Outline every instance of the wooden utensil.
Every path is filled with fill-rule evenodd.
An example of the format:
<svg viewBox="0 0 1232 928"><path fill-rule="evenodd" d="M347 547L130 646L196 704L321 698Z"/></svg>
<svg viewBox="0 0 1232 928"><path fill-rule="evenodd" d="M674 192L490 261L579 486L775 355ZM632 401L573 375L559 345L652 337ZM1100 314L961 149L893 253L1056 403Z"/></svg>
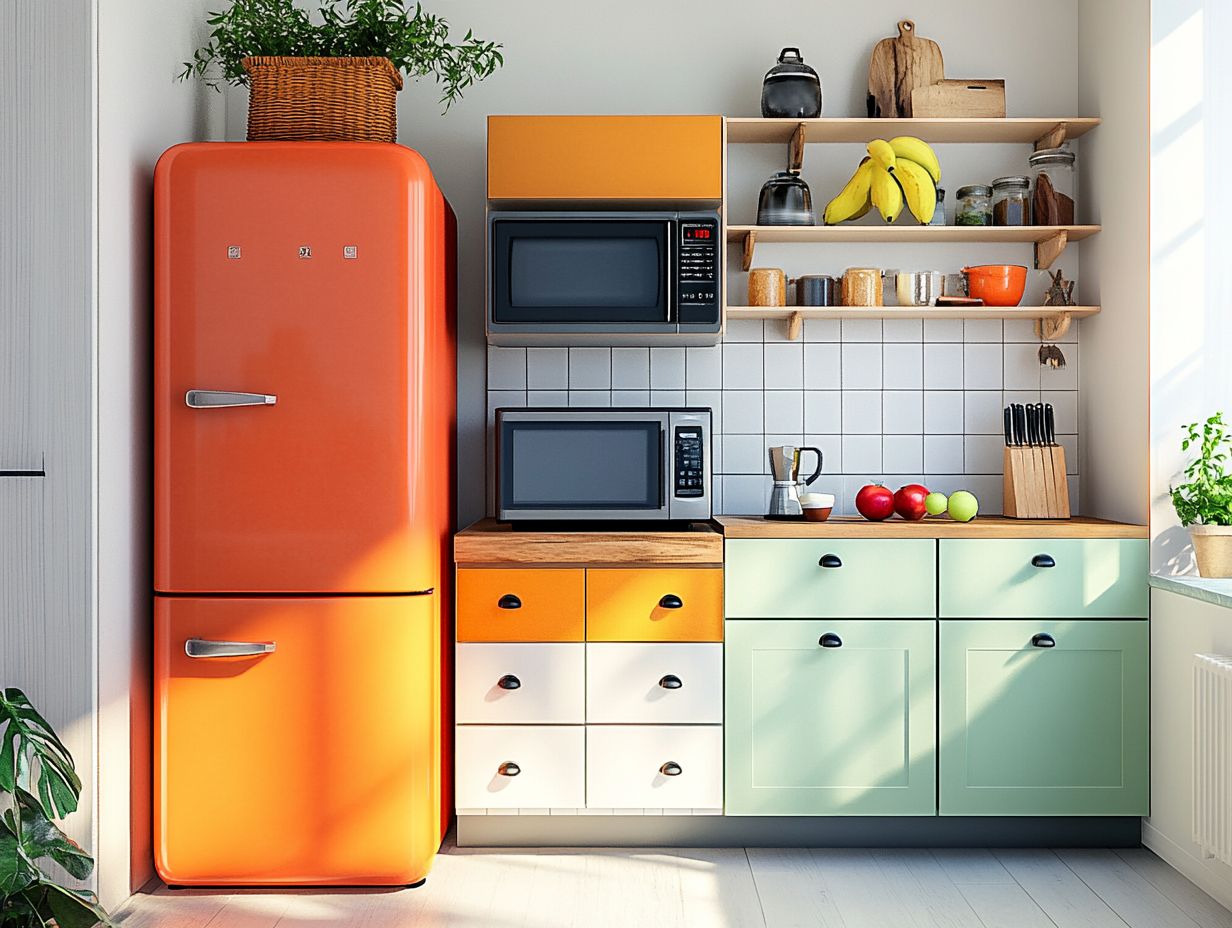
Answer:
<svg viewBox="0 0 1232 928"><path fill-rule="evenodd" d="M941 50L935 41L917 37L914 21L904 20L898 23L898 36L884 39L876 44L870 60L869 75L868 116L876 118L912 117L913 113L912 92L916 87L927 87L944 80L944 68Z"/></svg>
<svg viewBox="0 0 1232 928"><path fill-rule="evenodd" d="M957 80L947 79L926 87L915 87L911 94L912 115L919 118L939 117L986 118L1002 118L1006 117L1005 80Z"/></svg>

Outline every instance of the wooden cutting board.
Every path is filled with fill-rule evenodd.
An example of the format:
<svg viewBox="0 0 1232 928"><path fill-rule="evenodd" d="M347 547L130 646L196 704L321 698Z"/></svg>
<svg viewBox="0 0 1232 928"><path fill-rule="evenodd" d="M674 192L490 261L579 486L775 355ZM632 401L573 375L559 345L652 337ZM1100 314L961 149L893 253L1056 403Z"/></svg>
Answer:
<svg viewBox="0 0 1232 928"><path fill-rule="evenodd" d="M912 116L912 91L918 87L928 87L945 79L942 52L936 42L917 36L914 21L905 20L898 22L898 36L884 39L877 43L870 58L869 77L868 116L889 118Z"/></svg>

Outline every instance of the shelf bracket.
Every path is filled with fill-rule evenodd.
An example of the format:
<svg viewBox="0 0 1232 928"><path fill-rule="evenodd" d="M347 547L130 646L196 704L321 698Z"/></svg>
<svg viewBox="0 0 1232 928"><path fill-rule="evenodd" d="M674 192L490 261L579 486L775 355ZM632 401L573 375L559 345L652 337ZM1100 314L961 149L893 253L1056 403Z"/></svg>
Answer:
<svg viewBox="0 0 1232 928"><path fill-rule="evenodd" d="M1072 322L1072 315L1068 312L1060 312L1054 315L1045 316L1035 320L1034 327L1035 333L1040 339L1051 342L1062 338L1068 331Z"/></svg>
<svg viewBox="0 0 1232 928"><path fill-rule="evenodd" d="M793 173L800 173L802 166L806 141L806 124L802 122L798 124L790 139L788 157L788 170Z"/></svg>
<svg viewBox="0 0 1232 928"><path fill-rule="evenodd" d="M1037 139L1034 144L1035 151L1060 147L1068 139L1068 132L1067 123L1063 122L1057 124L1046 133Z"/></svg>
<svg viewBox="0 0 1232 928"><path fill-rule="evenodd" d="M751 267L753 258L756 239L756 233L751 231L746 233L743 244L742 269L747 272Z"/></svg>
<svg viewBox="0 0 1232 928"><path fill-rule="evenodd" d="M794 312L789 316L787 330L787 339L790 341L795 341L800 339L804 320L801 312Z"/></svg>
<svg viewBox="0 0 1232 928"><path fill-rule="evenodd" d="M1035 268L1041 270L1048 270L1066 248L1068 241L1068 231L1062 230L1043 241L1036 243L1035 248Z"/></svg>

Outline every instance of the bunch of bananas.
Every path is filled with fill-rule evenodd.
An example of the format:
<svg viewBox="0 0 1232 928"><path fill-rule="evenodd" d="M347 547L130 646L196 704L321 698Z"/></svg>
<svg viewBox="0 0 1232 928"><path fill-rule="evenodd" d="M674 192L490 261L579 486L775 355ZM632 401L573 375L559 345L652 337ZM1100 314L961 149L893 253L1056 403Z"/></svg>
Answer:
<svg viewBox="0 0 1232 928"><path fill-rule="evenodd" d="M875 206L886 223L896 222L905 204L917 221L927 225L933 218L937 203L937 184L942 177L939 162L931 146L918 138L904 136L888 140L876 139L867 144L868 153L844 188L824 209L824 224L831 225L860 218Z"/></svg>

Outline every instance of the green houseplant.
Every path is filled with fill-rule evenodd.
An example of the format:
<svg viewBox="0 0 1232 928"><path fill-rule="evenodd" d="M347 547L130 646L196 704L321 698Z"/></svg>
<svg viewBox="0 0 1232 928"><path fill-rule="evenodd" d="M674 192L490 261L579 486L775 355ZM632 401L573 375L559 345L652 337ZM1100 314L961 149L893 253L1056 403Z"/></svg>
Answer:
<svg viewBox="0 0 1232 928"><path fill-rule="evenodd" d="M419 3L410 8L401 0L321 0L313 13L291 0L231 0L227 8L207 14L211 37L182 68L180 79L199 78L218 90L223 83L250 86L249 138L395 140L395 94L402 86L401 73L413 78L431 76L440 87L444 113L461 97L465 89L493 74L503 63L501 44L476 38L469 30L458 43L450 42L450 24L443 17L425 11Z"/></svg>
<svg viewBox="0 0 1232 928"><path fill-rule="evenodd" d="M43 872L53 863L74 879L84 880L93 872L94 860L62 832L55 822L77 809L81 786L71 755L44 718L38 713L21 690L10 688L0 691L0 928L41 928L52 923L60 928L92 928L97 925L113 925L92 894L67 887Z"/></svg>
<svg viewBox="0 0 1232 928"><path fill-rule="evenodd" d="M1200 575L1204 577L1232 577L1232 477L1227 471L1232 438L1219 411L1201 423L1195 422L1184 426L1186 435L1181 444L1182 452L1197 447L1197 456L1184 470L1185 482L1170 488L1171 499L1182 525L1189 527Z"/></svg>

